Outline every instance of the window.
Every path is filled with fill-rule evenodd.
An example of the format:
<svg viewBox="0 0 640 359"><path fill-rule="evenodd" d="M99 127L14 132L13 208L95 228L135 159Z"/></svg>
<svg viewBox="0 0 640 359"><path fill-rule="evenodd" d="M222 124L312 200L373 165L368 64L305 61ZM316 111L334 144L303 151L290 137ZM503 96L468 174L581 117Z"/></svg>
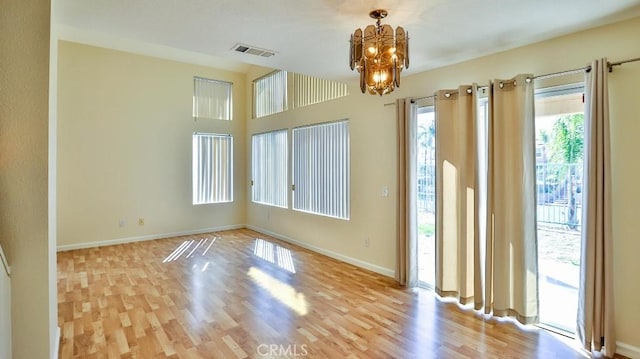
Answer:
<svg viewBox="0 0 640 359"><path fill-rule="evenodd" d="M258 118L281 112L287 110L287 71L275 71L253 81L253 90L254 110L253 117Z"/></svg>
<svg viewBox="0 0 640 359"><path fill-rule="evenodd" d="M293 108L297 108L328 101L349 95L346 83L328 80L306 75L295 73L292 74L293 90L292 98Z"/></svg>
<svg viewBox="0 0 640 359"><path fill-rule="evenodd" d="M232 83L228 82L220 81L197 77L194 78L193 113L194 118L226 120L231 120L232 98Z"/></svg>
<svg viewBox="0 0 640 359"><path fill-rule="evenodd" d="M288 162L288 132L287 129L259 134L252 135L252 201L258 203L287 208L288 204L287 198L288 196L287 170Z"/></svg>
<svg viewBox="0 0 640 359"><path fill-rule="evenodd" d="M343 121L296 128L292 130L292 155L293 209L306 212L343 219L349 219L349 201L350 197L349 132L348 120Z"/></svg>
<svg viewBox="0 0 640 359"><path fill-rule="evenodd" d="M259 118L288 110L289 104L293 108L297 108L328 101L349 95L347 84L342 82L327 80L311 76L295 73L288 73L285 71L275 71L253 81L253 118Z"/></svg>
<svg viewBox="0 0 640 359"><path fill-rule="evenodd" d="M193 138L193 205L200 204L233 202L233 170L232 166L233 160L233 139L231 135L193 133Z"/></svg>

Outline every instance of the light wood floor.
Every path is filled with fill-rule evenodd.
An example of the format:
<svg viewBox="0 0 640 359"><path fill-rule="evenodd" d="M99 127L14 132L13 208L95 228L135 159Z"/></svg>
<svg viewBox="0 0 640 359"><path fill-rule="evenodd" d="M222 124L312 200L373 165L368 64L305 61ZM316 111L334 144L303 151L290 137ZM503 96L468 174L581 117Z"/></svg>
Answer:
<svg viewBox="0 0 640 359"><path fill-rule="evenodd" d="M463 311L454 304L441 302L426 290L404 290L389 278L355 267L248 230L235 230L194 236L188 236L58 253L58 314L62 335L60 358L241 358L249 357L376 358L579 358L586 357L555 336L541 329L518 329L514 324L487 320L471 311Z"/></svg>

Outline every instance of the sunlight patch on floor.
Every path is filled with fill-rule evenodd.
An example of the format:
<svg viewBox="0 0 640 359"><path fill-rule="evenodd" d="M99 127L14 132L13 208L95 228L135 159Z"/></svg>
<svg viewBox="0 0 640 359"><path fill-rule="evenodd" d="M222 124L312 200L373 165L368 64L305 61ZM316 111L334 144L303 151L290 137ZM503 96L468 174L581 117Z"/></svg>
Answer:
<svg viewBox="0 0 640 359"><path fill-rule="evenodd" d="M276 265L281 268L291 273L296 273L292 255L290 250L259 238L257 238L254 247L254 255Z"/></svg>
<svg viewBox="0 0 640 359"><path fill-rule="evenodd" d="M193 257L198 249L204 249L201 255L204 256L209 250L215 241L221 237L214 237L210 240L209 238L202 238L198 241L194 240L183 241L176 249L163 260L163 263L166 263L178 260L187 252L185 258Z"/></svg>
<svg viewBox="0 0 640 359"><path fill-rule="evenodd" d="M269 292L270 295L291 309L302 317L308 313L308 304L304 294L296 291L292 286L273 277L269 274L255 267L251 267L247 274L254 282L264 289Z"/></svg>

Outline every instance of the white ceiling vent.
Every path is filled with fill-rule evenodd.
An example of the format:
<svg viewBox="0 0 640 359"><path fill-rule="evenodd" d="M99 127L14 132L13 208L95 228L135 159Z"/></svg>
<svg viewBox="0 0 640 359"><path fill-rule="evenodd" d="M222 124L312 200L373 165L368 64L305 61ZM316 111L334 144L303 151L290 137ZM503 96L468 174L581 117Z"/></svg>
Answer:
<svg viewBox="0 0 640 359"><path fill-rule="evenodd" d="M265 57L269 57L273 56L277 52L270 50L262 49L254 46L243 44L238 43L232 47L232 50L243 53L259 56Z"/></svg>

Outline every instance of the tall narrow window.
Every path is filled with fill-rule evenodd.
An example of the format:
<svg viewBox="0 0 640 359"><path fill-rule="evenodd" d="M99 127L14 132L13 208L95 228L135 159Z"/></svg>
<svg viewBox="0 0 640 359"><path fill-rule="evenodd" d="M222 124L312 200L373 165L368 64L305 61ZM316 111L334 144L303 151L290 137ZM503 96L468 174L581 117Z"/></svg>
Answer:
<svg viewBox="0 0 640 359"><path fill-rule="evenodd" d="M275 71L253 81L253 102L254 100L253 112L254 118L258 118L281 112L287 110L287 71L278 70L280 71Z"/></svg>
<svg viewBox="0 0 640 359"><path fill-rule="evenodd" d="M287 150L288 146L288 133L287 129L252 135L252 202L287 208L288 186L287 176L288 156Z"/></svg>
<svg viewBox="0 0 640 359"><path fill-rule="evenodd" d="M232 83L228 82L209 79L194 76L193 114L194 118L199 119L197 118L224 120L232 120Z"/></svg>
<svg viewBox="0 0 640 359"><path fill-rule="evenodd" d="M347 120L343 121L296 128L292 130L292 155L293 209L306 212L343 219L349 219L350 203L350 164L349 125Z"/></svg>
<svg viewBox="0 0 640 359"><path fill-rule="evenodd" d="M201 204L233 202L233 139L231 135L193 133L193 205Z"/></svg>

